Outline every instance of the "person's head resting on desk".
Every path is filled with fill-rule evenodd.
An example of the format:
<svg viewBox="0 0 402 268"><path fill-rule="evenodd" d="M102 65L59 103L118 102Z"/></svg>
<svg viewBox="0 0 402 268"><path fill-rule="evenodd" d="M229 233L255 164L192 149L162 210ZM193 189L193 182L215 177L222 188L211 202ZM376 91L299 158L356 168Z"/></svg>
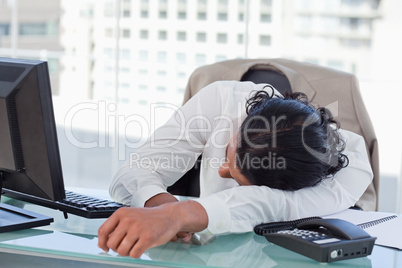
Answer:
<svg viewBox="0 0 402 268"><path fill-rule="evenodd" d="M238 132L233 135L226 149L225 161L219 169L219 175L224 178L233 178L241 185L263 185L273 188L284 190L297 190L316 185L324 179L332 176L348 164L348 159L342 152L345 145L338 132L339 125L333 118L328 109L324 108L315 109L308 101L307 95L300 93L287 94L283 97L274 98L265 91L257 91L247 102L247 115Z"/></svg>

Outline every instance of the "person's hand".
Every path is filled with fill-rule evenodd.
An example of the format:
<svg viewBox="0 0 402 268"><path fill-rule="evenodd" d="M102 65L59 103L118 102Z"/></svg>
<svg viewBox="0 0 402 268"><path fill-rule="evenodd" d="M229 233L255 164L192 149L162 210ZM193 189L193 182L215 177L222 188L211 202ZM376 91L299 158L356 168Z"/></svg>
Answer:
<svg viewBox="0 0 402 268"><path fill-rule="evenodd" d="M174 219L165 209L159 207L155 208L122 208L115 212L99 229L99 247L106 251L111 249L123 256L129 255L134 258L138 258L149 248L164 244L173 238L180 230L179 222Z"/></svg>
<svg viewBox="0 0 402 268"><path fill-rule="evenodd" d="M152 197L148 200L146 201L144 206L147 207L154 207L169 203L175 202L179 202L178 201L172 194L168 193L161 193ZM181 233L176 234L170 241L174 242L180 239L181 239L186 242L187 242L192 238L193 234L194 233L183 232L179 232Z"/></svg>
<svg viewBox="0 0 402 268"><path fill-rule="evenodd" d="M175 242L179 240L180 239L185 242L189 242L193 236L194 234L195 233L185 232L180 232L178 233L169 241L174 242Z"/></svg>
<svg viewBox="0 0 402 268"><path fill-rule="evenodd" d="M194 201L179 202L171 203L152 208L122 208L118 210L99 228L98 235L98 246L106 252L111 249L123 256L130 256L134 258L139 258L147 249L161 245L166 243L174 238L182 232L190 233L204 230L208 224L208 220L206 212L200 204Z"/></svg>

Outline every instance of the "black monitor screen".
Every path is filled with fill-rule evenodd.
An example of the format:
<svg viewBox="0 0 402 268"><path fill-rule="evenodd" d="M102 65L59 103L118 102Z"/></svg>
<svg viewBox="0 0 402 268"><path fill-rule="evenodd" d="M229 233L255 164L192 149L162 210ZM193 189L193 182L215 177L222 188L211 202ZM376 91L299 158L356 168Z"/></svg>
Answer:
<svg viewBox="0 0 402 268"><path fill-rule="evenodd" d="M57 201L63 199L65 195L60 157L55 123L53 111L52 98L47 63L42 61L0 58L0 171L3 176L3 188L38 197Z"/></svg>

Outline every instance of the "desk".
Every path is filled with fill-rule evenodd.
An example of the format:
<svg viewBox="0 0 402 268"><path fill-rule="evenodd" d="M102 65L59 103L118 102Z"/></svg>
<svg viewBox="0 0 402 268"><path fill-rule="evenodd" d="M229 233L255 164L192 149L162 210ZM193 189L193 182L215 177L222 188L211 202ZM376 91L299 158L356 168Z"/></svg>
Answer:
<svg viewBox="0 0 402 268"><path fill-rule="evenodd" d="M263 237L250 233L219 236L211 243L203 246L175 243L170 242L162 246L147 250L140 259L134 259L127 257L122 257L113 252L105 253L97 247L97 230L106 219L86 219L72 215L66 220L61 212L43 207L3 197L3 202L49 216L54 218L54 223L48 226L0 234L0 267L12 268L17 267L94 267L99 268L128 266L133 267L233 267L249 268L262 267L323 267L322 264L308 258L269 243ZM335 262L327 265L339 267L402 267L402 251L395 250L375 245L372 255L362 258Z"/></svg>

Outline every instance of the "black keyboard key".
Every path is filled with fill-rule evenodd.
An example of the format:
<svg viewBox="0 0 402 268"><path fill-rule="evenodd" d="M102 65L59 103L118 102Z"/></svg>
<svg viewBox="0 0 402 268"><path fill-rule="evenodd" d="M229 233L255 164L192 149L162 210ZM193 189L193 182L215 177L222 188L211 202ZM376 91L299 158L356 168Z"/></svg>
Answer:
<svg viewBox="0 0 402 268"><path fill-rule="evenodd" d="M120 208L125 206L121 204L110 200L100 199L71 192L66 191L66 198L61 202L67 205L79 210L84 210L90 213L95 215L94 218L98 214L100 215L105 213L110 216L113 212Z"/></svg>

